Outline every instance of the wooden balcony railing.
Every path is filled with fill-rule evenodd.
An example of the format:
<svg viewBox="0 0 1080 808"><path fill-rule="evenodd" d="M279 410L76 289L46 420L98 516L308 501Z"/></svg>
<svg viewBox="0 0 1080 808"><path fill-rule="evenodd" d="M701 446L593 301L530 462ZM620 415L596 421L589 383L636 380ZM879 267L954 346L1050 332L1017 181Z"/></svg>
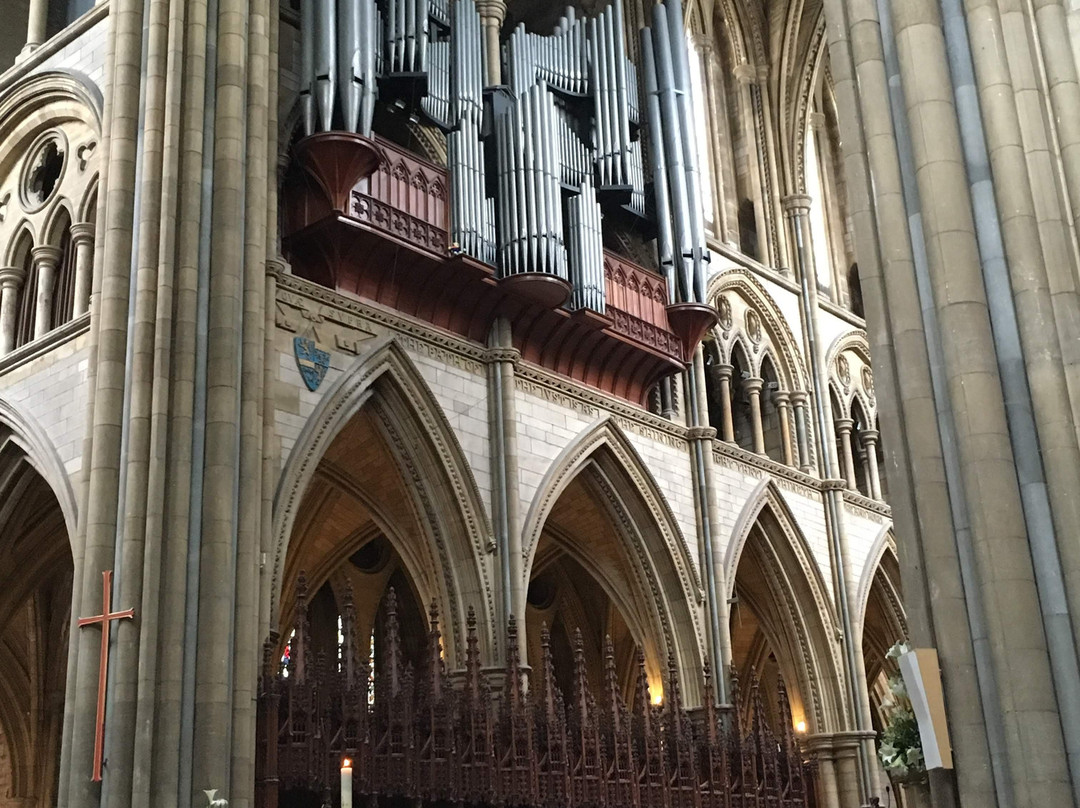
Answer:
<svg viewBox="0 0 1080 808"><path fill-rule="evenodd" d="M514 342L526 359L632 401L644 402L649 387L659 379L679 370L699 337L689 336L673 318L665 279L613 253L605 253L607 313L573 312L548 299L529 294L522 288L498 278L494 266L449 251L449 185L446 170L384 139L334 132L308 137L296 144L294 164L283 189L285 249L296 275L425 320L473 340L485 341L495 316L508 316L514 323Z"/></svg>
<svg viewBox="0 0 1080 808"><path fill-rule="evenodd" d="M604 264L607 314L612 320L615 331L661 352L672 355L680 355L682 348L677 337L670 327L666 306L669 301L666 279L606 250Z"/></svg>

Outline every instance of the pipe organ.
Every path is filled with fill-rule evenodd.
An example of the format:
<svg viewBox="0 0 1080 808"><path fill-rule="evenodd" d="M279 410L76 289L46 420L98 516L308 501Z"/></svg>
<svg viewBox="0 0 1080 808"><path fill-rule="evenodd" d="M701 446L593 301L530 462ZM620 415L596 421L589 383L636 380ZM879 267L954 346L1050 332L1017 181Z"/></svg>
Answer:
<svg viewBox="0 0 1080 808"><path fill-rule="evenodd" d="M505 41L500 56L505 85L487 88L483 27L474 0L303 0L301 5L302 43L301 112L306 135L344 130L370 138L377 102L404 107L446 133L450 249L494 267L498 277L549 276L570 287L567 308L605 313L603 228L606 215L648 224L647 232L655 232L658 264L667 278L668 304L702 304L709 256L705 243L686 43L679 0L653 6L651 25L640 32L641 66L629 59L622 0L614 0L601 14L586 20L569 7L551 33L539 34L519 25Z"/></svg>

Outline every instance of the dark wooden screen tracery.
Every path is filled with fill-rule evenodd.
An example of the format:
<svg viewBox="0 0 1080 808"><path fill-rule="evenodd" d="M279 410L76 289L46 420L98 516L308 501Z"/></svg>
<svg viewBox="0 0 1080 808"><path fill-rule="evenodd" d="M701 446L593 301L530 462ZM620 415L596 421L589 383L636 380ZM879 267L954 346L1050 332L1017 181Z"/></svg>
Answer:
<svg viewBox="0 0 1080 808"><path fill-rule="evenodd" d="M705 708L692 712L683 708L674 661L669 661L662 706L651 704L643 656L639 653L636 689L630 704L624 703L609 640L606 649L604 682L595 691L588 682L580 633L575 639L572 693L564 694L557 687L546 628L540 663L527 677L518 655L517 627L511 620L507 634L508 660L502 671L481 668L475 619L469 610L465 671L451 677L444 663L437 612L432 608L425 657L415 668L404 660L394 590L388 592L380 660L376 667L373 704L368 701L368 663L356 649L351 595L345 599L340 660L309 652L306 592L300 582L297 623L286 671L282 671L271 642L267 644L258 707L257 806L278 808L278 794L301 790L321 796L326 806L337 806L342 759L352 759L356 805L365 805L363 795L406 799L410 805L439 804L549 808L806 808L812 804L811 779L794 737L786 693L779 684L779 736L766 725L757 682L752 683L753 718L745 731L733 707L714 707L709 670L705 669ZM497 696L495 682L504 683Z"/></svg>

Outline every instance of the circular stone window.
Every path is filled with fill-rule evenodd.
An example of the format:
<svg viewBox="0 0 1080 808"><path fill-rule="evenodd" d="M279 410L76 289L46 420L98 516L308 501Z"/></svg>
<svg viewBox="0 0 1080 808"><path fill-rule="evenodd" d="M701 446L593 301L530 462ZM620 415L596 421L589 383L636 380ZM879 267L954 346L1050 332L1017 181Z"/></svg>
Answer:
<svg viewBox="0 0 1080 808"><path fill-rule="evenodd" d="M52 131L46 133L37 139L29 151L23 166L20 188L23 206L29 213L39 210L51 200L61 180L66 163L67 147L66 139L60 131Z"/></svg>

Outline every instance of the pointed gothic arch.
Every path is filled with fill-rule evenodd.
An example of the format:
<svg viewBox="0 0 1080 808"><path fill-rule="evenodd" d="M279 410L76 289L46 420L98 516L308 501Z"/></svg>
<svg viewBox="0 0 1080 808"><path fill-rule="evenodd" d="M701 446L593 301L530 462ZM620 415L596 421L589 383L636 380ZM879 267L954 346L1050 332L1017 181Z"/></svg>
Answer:
<svg viewBox="0 0 1080 808"><path fill-rule="evenodd" d="M70 632L73 577L73 541L77 520L75 499L67 473L45 432L30 418L0 398L0 650L6 663L0 671L0 745L8 750L6 771L0 771L8 792L18 805L54 805L63 721L63 702L66 689L68 640Z"/></svg>
<svg viewBox="0 0 1080 808"><path fill-rule="evenodd" d="M286 557L302 516L302 503L317 474L333 476L341 473L340 463L323 464L338 437L371 439L397 479L392 503L348 476L332 483L360 502L400 556L423 603L436 602L447 623L446 640L448 658L453 665L463 659L465 623L469 606L474 608L480 621L481 649L487 654L493 634L495 608L487 550L492 530L474 478L462 448L436 398L402 347L391 337L378 339L327 389L286 460L275 497L273 574L269 592L271 630L276 626L287 578L299 570L286 569ZM344 561L358 547L342 542L327 563ZM344 449L340 441L334 450L340 456ZM363 538L353 533L349 541Z"/></svg>
<svg viewBox="0 0 1080 808"><path fill-rule="evenodd" d="M651 656L650 665L658 672L668 654L673 654L682 675L682 688L688 704L699 703L701 696L700 670L706 657L701 612L704 596L700 575L673 513L657 483L623 431L610 418L600 421L575 439L553 462L540 486L525 519L522 544L525 563L523 583L528 584L537 568L542 568L541 534L549 535L609 593L639 635L637 639ZM590 536L589 545L575 544L570 537L560 537L557 524L550 530L549 521L564 494L590 496L597 516L610 528L610 553L603 559L596 555L599 541Z"/></svg>
<svg viewBox="0 0 1080 808"><path fill-rule="evenodd" d="M839 626L828 585L808 543L775 482L766 478L754 489L737 521L725 554L726 598L734 603L731 620L739 620L737 594L748 600L763 637L776 657L779 672L784 678L796 717L801 713L811 732L831 732L844 726L843 670L837 639ZM738 637L733 637L733 654L738 654ZM765 652L761 646L755 653Z"/></svg>

